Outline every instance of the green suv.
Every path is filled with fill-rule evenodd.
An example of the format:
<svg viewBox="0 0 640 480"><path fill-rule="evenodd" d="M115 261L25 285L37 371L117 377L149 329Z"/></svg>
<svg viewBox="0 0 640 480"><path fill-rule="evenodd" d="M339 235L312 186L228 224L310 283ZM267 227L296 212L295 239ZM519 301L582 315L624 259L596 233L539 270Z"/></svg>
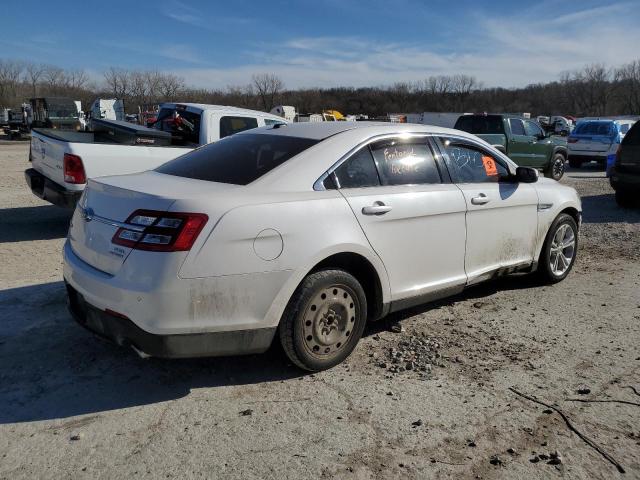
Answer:
<svg viewBox="0 0 640 480"><path fill-rule="evenodd" d="M475 114L459 116L454 128L473 134L481 138L511 158L514 162L520 166L532 167L542 171L546 177L560 180L564 173L567 156L567 147L566 140L551 136L543 131L538 122L515 115L501 114Z"/></svg>

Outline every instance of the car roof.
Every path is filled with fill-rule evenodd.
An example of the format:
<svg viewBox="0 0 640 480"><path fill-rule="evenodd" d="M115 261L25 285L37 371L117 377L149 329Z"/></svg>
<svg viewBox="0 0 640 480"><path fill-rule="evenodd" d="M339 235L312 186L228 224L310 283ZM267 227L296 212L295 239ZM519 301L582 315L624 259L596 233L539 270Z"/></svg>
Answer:
<svg viewBox="0 0 640 480"><path fill-rule="evenodd" d="M292 123L265 127L249 130L239 133L240 135L247 134L265 134L298 137L321 141L330 137L344 132L356 130L364 135L370 136L386 134L414 132L412 133L429 133L454 134L464 136L470 136L467 133L457 130L428 125L404 123L368 122L337 121L335 122L306 122Z"/></svg>
<svg viewBox="0 0 640 480"><path fill-rule="evenodd" d="M159 107L174 108L179 105L194 109L205 111L210 111L226 113L247 114L254 116L262 116L276 118L281 118L276 115L261 111L242 108L231 106L207 104L195 103L171 102L164 102ZM286 121L283 117L282 119L284 123Z"/></svg>

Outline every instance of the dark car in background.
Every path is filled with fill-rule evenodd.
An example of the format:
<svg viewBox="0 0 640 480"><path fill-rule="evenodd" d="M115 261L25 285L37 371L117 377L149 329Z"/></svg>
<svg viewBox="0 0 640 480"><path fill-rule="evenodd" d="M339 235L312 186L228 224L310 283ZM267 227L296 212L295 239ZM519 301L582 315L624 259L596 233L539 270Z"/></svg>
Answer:
<svg viewBox="0 0 640 480"><path fill-rule="evenodd" d="M535 168L542 171L546 177L560 180L564 173L567 156L566 142L545 132L537 122L517 115L501 114L468 114L460 116L456 122L454 128L476 135L504 153L519 166Z"/></svg>
<svg viewBox="0 0 640 480"><path fill-rule="evenodd" d="M619 205L626 207L636 205L640 205L640 122L636 122L633 126L627 133L619 146L614 164L610 169L608 174L612 188L615 190L616 200Z"/></svg>

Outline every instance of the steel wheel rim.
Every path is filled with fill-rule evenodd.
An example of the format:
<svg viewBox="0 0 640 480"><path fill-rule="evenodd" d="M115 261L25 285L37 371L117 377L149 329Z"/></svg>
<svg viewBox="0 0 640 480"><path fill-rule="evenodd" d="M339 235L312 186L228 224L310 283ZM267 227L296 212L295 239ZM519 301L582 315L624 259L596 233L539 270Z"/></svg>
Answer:
<svg viewBox="0 0 640 480"><path fill-rule="evenodd" d="M569 269L575 255L575 245L576 243L574 231L569 225L565 223L558 228L553 236L550 250L549 261L550 269L555 276L561 276Z"/></svg>
<svg viewBox="0 0 640 480"><path fill-rule="evenodd" d="M564 170L564 160L559 158L554 162L553 169L553 174L554 178L558 178L563 174Z"/></svg>
<svg viewBox="0 0 640 480"><path fill-rule="evenodd" d="M307 305L302 318L303 324L303 343L309 354L321 358L325 358L335 355L346 347L356 325L356 320L360 312L360 307L354 291L346 285L336 284L322 289L315 293Z"/></svg>

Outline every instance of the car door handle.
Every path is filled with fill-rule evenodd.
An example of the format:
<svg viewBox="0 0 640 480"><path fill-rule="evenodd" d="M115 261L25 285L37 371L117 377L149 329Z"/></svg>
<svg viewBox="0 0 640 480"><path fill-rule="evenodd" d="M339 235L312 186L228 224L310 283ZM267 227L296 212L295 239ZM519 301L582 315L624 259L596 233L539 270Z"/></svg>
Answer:
<svg viewBox="0 0 640 480"><path fill-rule="evenodd" d="M367 215L382 215L392 210L392 206L386 205L383 202L377 201L373 205L369 206L362 207L362 214Z"/></svg>
<svg viewBox="0 0 640 480"><path fill-rule="evenodd" d="M487 204L490 200L490 199L486 194L482 193L481 192L478 196L474 197L471 198L471 203L475 205L482 205Z"/></svg>

